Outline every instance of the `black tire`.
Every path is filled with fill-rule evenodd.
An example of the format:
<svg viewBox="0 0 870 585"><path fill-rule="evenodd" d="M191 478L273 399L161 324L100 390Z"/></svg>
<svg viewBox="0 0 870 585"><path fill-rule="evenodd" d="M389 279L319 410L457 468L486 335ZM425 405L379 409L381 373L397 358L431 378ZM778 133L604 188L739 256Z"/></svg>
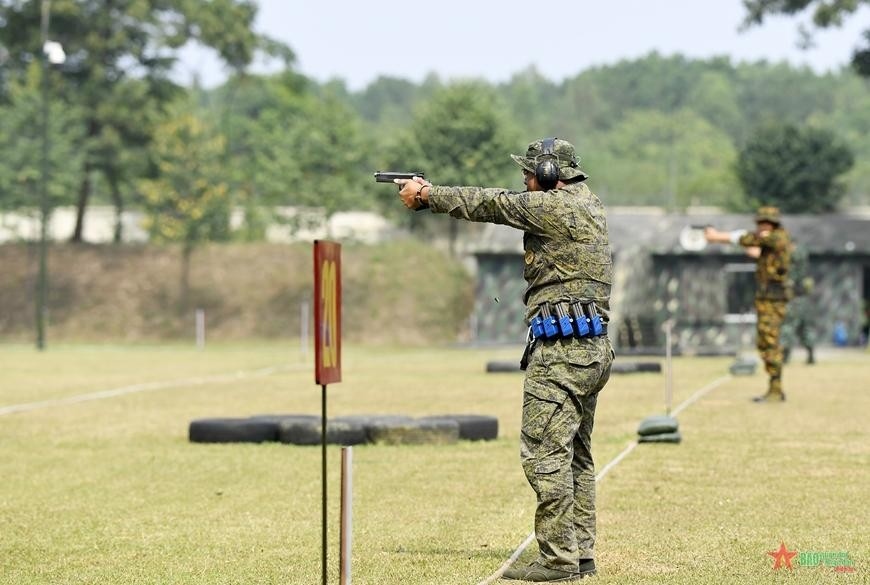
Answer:
<svg viewBox="0 0 870 585"><path fill-rule="evenodd" d="M322 430L319 418L316 420L287 420L279 423L278 439L281 443L297 445L317 445L321 443L322 437Z"/></svg>
<svg viewBox="0 0 870 585"><path fill-rule="evenodd" d="M637 431L641 437L657 435L665 433L673 433L678 432L679 424L676 418L670 416L660 415L648 417L641 421Z"/></svg>
<svg viewBox="0 0 870 585"><path fill-rule="evenodd" d="M444 420L455 421L459 426L459 438L463 440L493 440L497 439L498 433L498 418L486 415L462 414L454 415L439 415L423 417L419 420L423 421L438 420Z"/></svg>
<svg viewBox="0 0 870 585"><path fill-rule="evenodd" d="M322 429L320 417L313 417L315 420L297 419L288 419L278 423L278 440L284 444L305 445L318 445L322 443ZM362 444L368 442L365 428L360 423L329 420L327 420L326 439L327 444L349 446Z"/></svg>
<svg viewBox="0 0 870 585"><path fill-rule="evenodd" d="M262 420L256 420L248 418L207 418L192 421L189 426L189 441L200 443L260 443L268 441L276 441L278 437L278 425L273 422Z"/></svg>
<svg viewBox="0 0 870 585"><path fill-rule="evenodd" d="M386 422L374 423L366 430L373 444L398 445L451 444L457 442L459 438L459 423L453 420L412 420L408 422Z"/></svg>
<svg viewBox="0 0 870 585"><path fill-rule="evenodd" d="M286 421L300 421L319 422L321 418L319 415L299 414L259 414L248 417L253 420L260 420L279 424Z"/></svg>
<svg viewBox="0 0 870 585"><path fill-rule="evenodd" d="M620 374L633 373L637 372L637 364L633 362L628 362L614 361L611 366L611 374Z"/></svg>
<svg viewBox="0 0 870 585"><path fill-rule="evenodd" d="M373 430L379 425L398 423L408 423L413 422L414 418L406 415L384 414L364 414L360 415L351 415L336 417L330 421L345 423L361 426L364 430L366 438L366 442L374 442L373 437Z"/></svg>
<svg viewBox="0 0 870 585"><path fill-rule="evenodd" d="M681 434L678 432L667 433L663 433L655 435L650 435L642 436L637 439L639 443L681 443Z"/></svg>
<svg viewBox="0 0 870 585"><path fill-rule="evenodd" d="M520 360L518 359L514 361L491 361L486 363L486 373L500 373L523 372L520 368Z"/></svg>
<svg viewBox="0 0 870 585"><path fill-rule="evenodd" d="M657 362L637 362L637 372L649 372L658 373L662 372L662 367L661 363Z"/></svg>

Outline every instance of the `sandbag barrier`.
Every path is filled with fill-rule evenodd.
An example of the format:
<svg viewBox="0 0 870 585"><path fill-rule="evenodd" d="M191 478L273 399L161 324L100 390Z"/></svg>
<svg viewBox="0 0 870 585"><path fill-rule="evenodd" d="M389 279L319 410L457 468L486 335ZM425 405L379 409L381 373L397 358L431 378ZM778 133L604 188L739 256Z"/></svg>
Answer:
<svg viewBox="0 0 870 585"><path fill-rule="evenodd" d="M729 372L733 375L737 376L742 375L754 375L758 365L758 360L752 356L738 356L735 360L729 367Z"/></svg>
<svg viewBox="0 0 870 585"><path fill-rule="evenodd" d="M366 444L398 445L451 444L461 440L495 440L498 435L498 421L496 417L475 414L435 415L418 418L401 415L374 414L337 417L327 420L326 437L327 444L348 446ZM320 445L322 440L321 418L315 415L293 414L262 414L244 418L206 418L193 420L189 426L189 441L197 443L251 443L274 442L296 445Z"/></svg>
<svg viewBox="0 0 870 585"><path fill-rule="evenodd" d="M676 418L668 415L655 415L646 418L639 423L638 432L638 443L681 443L681 434L679 430L679 424Z"/></svg>

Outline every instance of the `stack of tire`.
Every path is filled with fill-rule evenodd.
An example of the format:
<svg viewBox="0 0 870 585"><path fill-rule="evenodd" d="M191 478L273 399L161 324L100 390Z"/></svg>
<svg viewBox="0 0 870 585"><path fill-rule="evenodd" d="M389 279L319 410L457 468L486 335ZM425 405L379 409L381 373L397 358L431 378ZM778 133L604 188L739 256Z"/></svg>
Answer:
<svg viewBox="0 0 870 585"><path fill-rule="evenodd" d="M375 414L338 417L326 420L326 444L351 446L365 444L396 445L451 444L461 440L479 441L496 439L498 434L498 419L492 416L471 414L447 414L417 418L401 415ZM320 416L299 414L262 414L244 418L204 418L191 421L189 428L189 441L199 443L252 443L275 442L296 445L321 445L323 432Z"/></svg>

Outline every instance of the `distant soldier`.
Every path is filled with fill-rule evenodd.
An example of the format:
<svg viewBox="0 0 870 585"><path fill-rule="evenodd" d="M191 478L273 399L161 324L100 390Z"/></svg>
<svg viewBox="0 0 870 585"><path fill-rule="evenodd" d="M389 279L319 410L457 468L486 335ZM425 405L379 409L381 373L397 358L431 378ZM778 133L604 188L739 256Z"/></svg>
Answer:
<svg viewBox="0 0 870 585"><path fill-rule="evenodd" d="M811 297L815 284L814 280L808 273L808 249L802 245L794 245L791 257L790 278L793 284L793 299L789 302L786 318L783 324L781 337L783 349L783 363L788 363L792 349L798 342L808 351L807 364L814 364L815 326L815 312L811 304Z"/></svg>
<svg viewBox="0 0 870 585"><path fill-rule="evenodd" d="M751 233L741 230L733 232L723 232L710 227L705 228L705 237L708 242L738 244L746 248L756 248L760 250L757 263L755 305L757 316L757 346L769 377L768 392L752 399L757 402L784 401L785 397L782 387L783 350L780 344L780 332L786 313L788 301L791 296L791 284L789 280L789 271L792 246L789 234L782 226L778 207L762 206L756 214L756 231Z"/></svg>
<svg viewBox="0 0 870 585"><path fill-rule="evenodd" d="M537 582L566 582L596 574L594 555L596 513L594 467L591 450L591 437L598 395L608 381L614 356L607 332L612 274L612 263L604 205L586 184L573 144L554 137L531 142L524 155L511 155L522 170L525 188L522 192L470 186L436 186L416 176L413 180L399 179L401 202L410 209L428 208L434 213L446 213L458 219L507 225L523 231L526 290L524 295L531 336L521 365L525 371L520 450L524 472L538 499L534 525L540 555L529 565L508 567L503 574L504 579ZM437 295L437 291L426 290L414 294Z"/></svg>

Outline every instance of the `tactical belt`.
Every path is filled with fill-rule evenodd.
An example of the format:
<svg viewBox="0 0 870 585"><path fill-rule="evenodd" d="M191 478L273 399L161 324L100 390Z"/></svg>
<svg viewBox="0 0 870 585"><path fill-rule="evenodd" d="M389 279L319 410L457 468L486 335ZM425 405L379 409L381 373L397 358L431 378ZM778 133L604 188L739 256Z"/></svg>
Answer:
<svg viewBox="0 0 870 585"><path fill-rule="evenodd" d="M607 335L607 325L602 323L594 302L584 303L576 301L571 303L542 303L538 308L538 313L530 320L526 346L520 364L521 369L525 370L530 356L538 340L547 341L571 338L593 338Z"/></svg>

